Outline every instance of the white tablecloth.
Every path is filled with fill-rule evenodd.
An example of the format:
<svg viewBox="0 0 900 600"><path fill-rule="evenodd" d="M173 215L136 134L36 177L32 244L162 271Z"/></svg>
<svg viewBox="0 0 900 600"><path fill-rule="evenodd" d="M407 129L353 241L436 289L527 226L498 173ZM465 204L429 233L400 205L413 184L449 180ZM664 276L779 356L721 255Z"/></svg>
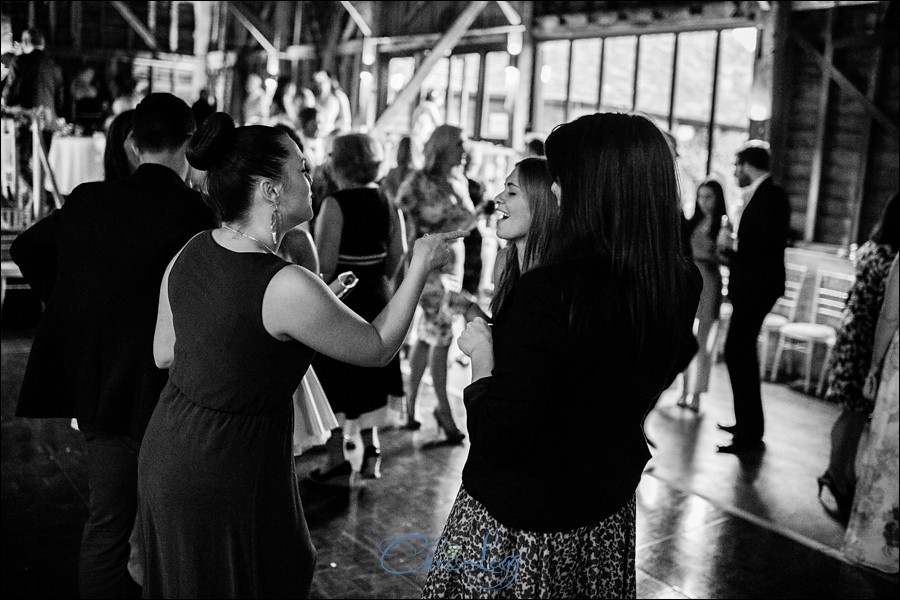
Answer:
<svg viewBox="0 0 900 600"><path fill-rule="evenodd" d="M102 134L91 137L61 136L54 137L48 156L49 163L54 173L60 194L67 195L79 184L92 181L100 181L104 179L103 157L105 145L105 138ZM48 179L45 183L46 189L51 190L51 185Z"/></svg>

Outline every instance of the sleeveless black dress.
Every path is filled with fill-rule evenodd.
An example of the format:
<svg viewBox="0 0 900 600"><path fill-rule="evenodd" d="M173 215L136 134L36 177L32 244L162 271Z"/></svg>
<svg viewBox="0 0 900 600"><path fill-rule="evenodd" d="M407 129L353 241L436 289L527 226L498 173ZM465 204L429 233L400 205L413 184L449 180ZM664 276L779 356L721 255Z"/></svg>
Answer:
<svg viewBox="0 0 900 600"><path fill-rule="evenodd" d="M186 245L170 272L168 290L176 336L174 363L143 440L139 461L139 523L143 549L144 597L295 597L307 594L315 552L312 546L299 495L292 454L292 397L315 353L298 342L281 342L269 336L262 323L262 298L272 277L289 263L271 254L233 252L215 243L209 230L196 236Z"/></svg>
<svg viewBox="0 0 900 600"><path fill-rule="evenodd" d="M354 188L337 192L331 195L339 204L343 217L343 225L336 274L352 270L359 279L357 285L344 299L347 306L366 321L372 322L384 308L390 299L391 291L386 265L390 240L390 207L377 188ZM402 378L398 355L384 368L359 367L338 361L319 354L313 364L334 413L344 413L348 420L386 406L388 394L403 396Z"/></svg>

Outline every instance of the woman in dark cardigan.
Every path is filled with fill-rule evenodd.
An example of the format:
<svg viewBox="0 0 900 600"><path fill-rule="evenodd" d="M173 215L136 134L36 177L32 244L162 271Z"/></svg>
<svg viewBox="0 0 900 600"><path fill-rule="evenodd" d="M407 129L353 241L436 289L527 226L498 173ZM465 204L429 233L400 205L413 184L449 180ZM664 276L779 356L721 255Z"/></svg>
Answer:
<svg viewBox="0 0 900 600"><path fill-rule="evenodd" d="M661 131L650 120L634 114L592 114L556 128L546 141L548 161L560 207L560 223L547 264L524 273L495 316L492 328L479 318L472 322L459 340L460 347L472 360L473 383L464 391L471 445L462 485L440 541L433 547L423 597L635 597L635 492L649 454L640 423L655 397L671 383L694 349L691 328L702 285L698 271L684 256L680 239L679 195L672 155Z"/></svg>

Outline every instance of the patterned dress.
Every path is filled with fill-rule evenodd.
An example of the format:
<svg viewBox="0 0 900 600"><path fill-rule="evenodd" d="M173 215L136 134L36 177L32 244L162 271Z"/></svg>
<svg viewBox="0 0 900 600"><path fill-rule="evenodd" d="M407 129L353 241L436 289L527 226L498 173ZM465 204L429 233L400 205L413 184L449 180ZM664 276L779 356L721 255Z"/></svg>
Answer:
<svg viewBox="0 0 900 600"><path fill-rule="evenodd" d="M829 371L829 383L825 399L834 402L840 402L851 411L869 414L873 408L873 401L864 397L862 390L870 365L875 327L885 291L885 284L895 253L889 246L876 244L870 241L865 243L860 249L856 266L856 280L849 294L832 356Z"/></svg>
<svg viewBox="0 0 900 600"><path fill-rule="evenodd" d="M622 509L597 524L563 532L539 533L505 527L461 487L442 535L444 541L427 565L428 577L421 598L636 598L635 561L635 501L633 497Z"/></svg>
<svg viewBox="0 0 900 600"><path fill-rule="evenodd" d="M439 178L418 170L401 185L397 199L407 221L407 233L411 244L418 238L426 234L452 231L464 227L473 219L474 207L468 193L468 182L462 177ZM417 331L418 339L424 341L433 346L448 346L452 340L452 322L454 311L449 302L449 292L460 292L462 282L455 272L464 259L464 246L462 240L451 245L455 258L440 271L432 271L419 302L424 316L420 319Z"/></svg>
<svg viewBox="0 0 900 600"><path fill-rule="evenodd" d="M895 328L891 345L885 357L867 441L860 449L861 461L853 507L842 550L850 560L889 573L898 573L900 541L900 502L897 495L900 488L900 448L897 443L900 438L900 385L898 381L900 366L900 341Z"/></svg>

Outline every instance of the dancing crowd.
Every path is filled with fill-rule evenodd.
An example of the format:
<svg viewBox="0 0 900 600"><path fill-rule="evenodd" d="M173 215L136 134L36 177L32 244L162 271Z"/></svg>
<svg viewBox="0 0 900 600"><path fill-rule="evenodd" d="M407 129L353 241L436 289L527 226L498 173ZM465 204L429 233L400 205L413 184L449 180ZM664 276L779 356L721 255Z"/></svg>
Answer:
<svg viewBox="0 0 900 600"><path fill-rule="evenodd" d="M79 185L60 208L17 237L10 253L46 305L26 369L17 415L75 418L87 442L90 513L82 541L80 585L84 597L306 597L317 562L294 471L294 454L324 442L325 460L311 478L381 478L382 456L377 430L385 424L389 397L406 397L404 429L417 430L423 419L416 400L427 368L437 397L436 421L447 445L466 443L447 394L448 355L455 340L471 367L472 383L464 390L468 455L443 537L477 547L493 532L500 555L519 556L516 579L497 590L502 574L447 569L430 571L422 597L462 597L499 592L515 597L635 597L635 491L650 454L642 422L663 392L684 372L681 405L697 410L708 384L722 293L720 265L728 264L732 315L724 351L736 403L732 443L718 450L735 454L762 450L764 429L756 342L764 317L784 290L784 258L790 211L786 193L771 181L767 148L750 143L736 157L736 175L748 198L736 232L729 227L722 184L711 179L699 186L694 216L683 218L674 150L665 133L648 117L627 113L595 113L555 127L538 155L518 161L491 204L465 172L467 138L460 127L436 123L421 146L406 140L396 168L383 178L383 147L367 133L351 133L343 95L323 71L312 91L285 84L264 116L255 80L239 127L227 113L194 110L176 96L155 92L115 118L107 134L106 181ZM867 393L847 402L851 415L873 414L892 392L896 416L896 283L867 306L868 335L879 339L854 377L868 379ZM495 206L496 234L505 244L493 267L493 297L482 305L479 227ZM881 279L896 266L896 238L874 250ZM355 467L346 459L346 435L352 428L363 439L363 465ZM850 511L836 466L826 478L842 510ZM894 337L874 334L879 309ZM410 371L404 382L400 354L406 346ZM295 97L310 97L301 110Z"/></svg>

